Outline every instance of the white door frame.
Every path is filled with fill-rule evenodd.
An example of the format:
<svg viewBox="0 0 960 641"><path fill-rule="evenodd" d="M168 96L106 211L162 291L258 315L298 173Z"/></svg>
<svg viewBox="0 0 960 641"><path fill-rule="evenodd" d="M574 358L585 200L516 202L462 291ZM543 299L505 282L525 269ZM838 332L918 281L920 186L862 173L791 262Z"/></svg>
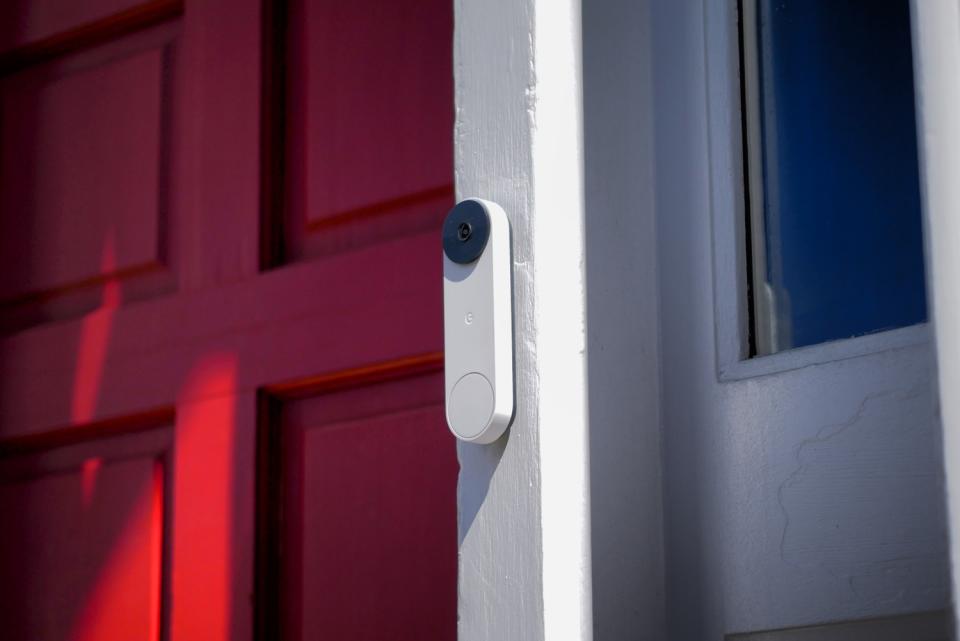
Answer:
<svg viewBox="0 0 960 641"><path fill-rule="evenodd" d="M628 638L660 638L665 628L661 441L662 401L658 315L657 208L666 206L655 165L665 147L651 114L664 99L658 92L671 76L656 73L673 66L663 43L675 36L652 29L675 9L668 3L617 0L585 6L582 27L580 0L456 0L456 176L458 197L480 196L500 203L513 224L517 392L515 421L507 436L491 446L461 445L459 623L460 639L555 639ZM960 259L952 249L960 243L960 185L952 174L960 164L960 76L960 7L957 0L914 0L915 56L934 318L936 322L947 467L960 470L960 402L947 393L960 383ZM738 323L722 323L717 338L720 383L763 376L777 359L776 372L878 352L870 338L842 349L830 346L765 361L738 361ZM953 531L960 527L960 474L948 474ZM885 348L913 348L922 329L912 329L906 341ZM702 8L713 24L721 10L709 1ZM960 560L960 543L953 539L953 562ZM683 33L692 44L703 34ZM586 387L588 349L591 387Z"/></svg>
<svg viewBox="0 0 960 641"><path fill-rule="evenodd" d="M580 1L574 0L457 0L455 7L455 167L457 198L476 196L499 202L511 219L513 235L516 413L511 429L495 445L460 444L459 528L460 532L459 593L459 639L521 639L592 639L588 435L587 424L583 161L581 90Z"/></svg>
<svg viewBox="0 0 960 641"><path fill-rule="evenodd" d="M913 26L915 86L917 94L918 140L921 169L921 182L926 228L928 290L932 305L946 479L955 624L960 624L956 604L960 589L960 448L960 290L960 180L960 77L960 4L955 0L913 0L911 4Z"/></svg>

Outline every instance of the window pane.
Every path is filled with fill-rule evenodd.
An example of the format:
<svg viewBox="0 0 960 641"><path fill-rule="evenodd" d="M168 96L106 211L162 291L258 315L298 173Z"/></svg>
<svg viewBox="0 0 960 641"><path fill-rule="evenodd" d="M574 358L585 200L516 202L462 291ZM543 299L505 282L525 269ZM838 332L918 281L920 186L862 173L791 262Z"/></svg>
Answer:
<svg viewBox="0 0 960 641"><path fill-rule="evenodd" d="M750 156L762 169L747 168L751 175L754 325L757 352L761 354L920 323L926 319L926 308L913 90L909 5L907 1L846 0L758 0L752 37L745 28L745 56L755 55L755 65L744 65L754 90L746 92L747 110L756 109L746 125L760 128L759 147ZM759 79L749 77L750 68L756 69Z"/></svg>

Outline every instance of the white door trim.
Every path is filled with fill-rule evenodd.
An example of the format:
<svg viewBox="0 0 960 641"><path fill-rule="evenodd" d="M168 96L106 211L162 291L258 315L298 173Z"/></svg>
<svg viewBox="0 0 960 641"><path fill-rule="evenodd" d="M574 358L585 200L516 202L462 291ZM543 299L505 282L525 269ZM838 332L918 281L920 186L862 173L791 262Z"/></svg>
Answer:
<svg viewBox="0 0 960 641"><path fill-rule="evenodd" d="M915 85L917 95L918 141L921 170L921 186L926 228L928 290L930 294L935 341L946 478L954 603L960 593L960 488L960 344L960 233L960 141L960 76L956 71L960 65L960 4L955 0L913 0L911 4L913 29Z"/></svg>
<svg viewBox="0 0 960 641"><path fill-rule="evenodd" d="M459 444L460 488L459 639L592 639L585 311L580 0L457 0L455 7L455 76L456 100L455 162L457 198L476 196L493 200L505 208L513 227L514 305L517 412L509 433L491 446Z"/></svg>

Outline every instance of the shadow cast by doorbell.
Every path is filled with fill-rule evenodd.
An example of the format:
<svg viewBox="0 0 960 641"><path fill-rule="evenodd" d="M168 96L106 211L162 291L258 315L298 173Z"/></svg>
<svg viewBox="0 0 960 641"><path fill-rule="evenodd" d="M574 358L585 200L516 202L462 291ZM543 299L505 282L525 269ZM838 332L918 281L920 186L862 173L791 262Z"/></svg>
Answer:
<svg viewBox="0 0 960 641"><path fill-rule="evenodd" d="M460 202L448 213L443 226L444 329L446 418L449 428L457 438L470 443L488 444L497 440L510 425L514 413L512 286L511 239L509 221L503 209L493 202L472 198Z"/></svg>

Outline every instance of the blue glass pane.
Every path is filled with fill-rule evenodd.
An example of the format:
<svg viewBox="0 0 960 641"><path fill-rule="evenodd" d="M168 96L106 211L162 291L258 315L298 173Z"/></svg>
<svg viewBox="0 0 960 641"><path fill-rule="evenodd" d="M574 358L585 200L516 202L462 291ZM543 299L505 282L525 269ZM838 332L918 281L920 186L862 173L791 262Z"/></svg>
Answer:
<svg viewBox="0 0 960 641"><path fill-rule="evenodd" d="M914 102L909 5L907 1L845 0L759 0L758 12L761 112L763 144L764 224L767 284L773 295L772 311L780 338L777 348L796 347L918 323L926 320L926 308Z"/></svg>

